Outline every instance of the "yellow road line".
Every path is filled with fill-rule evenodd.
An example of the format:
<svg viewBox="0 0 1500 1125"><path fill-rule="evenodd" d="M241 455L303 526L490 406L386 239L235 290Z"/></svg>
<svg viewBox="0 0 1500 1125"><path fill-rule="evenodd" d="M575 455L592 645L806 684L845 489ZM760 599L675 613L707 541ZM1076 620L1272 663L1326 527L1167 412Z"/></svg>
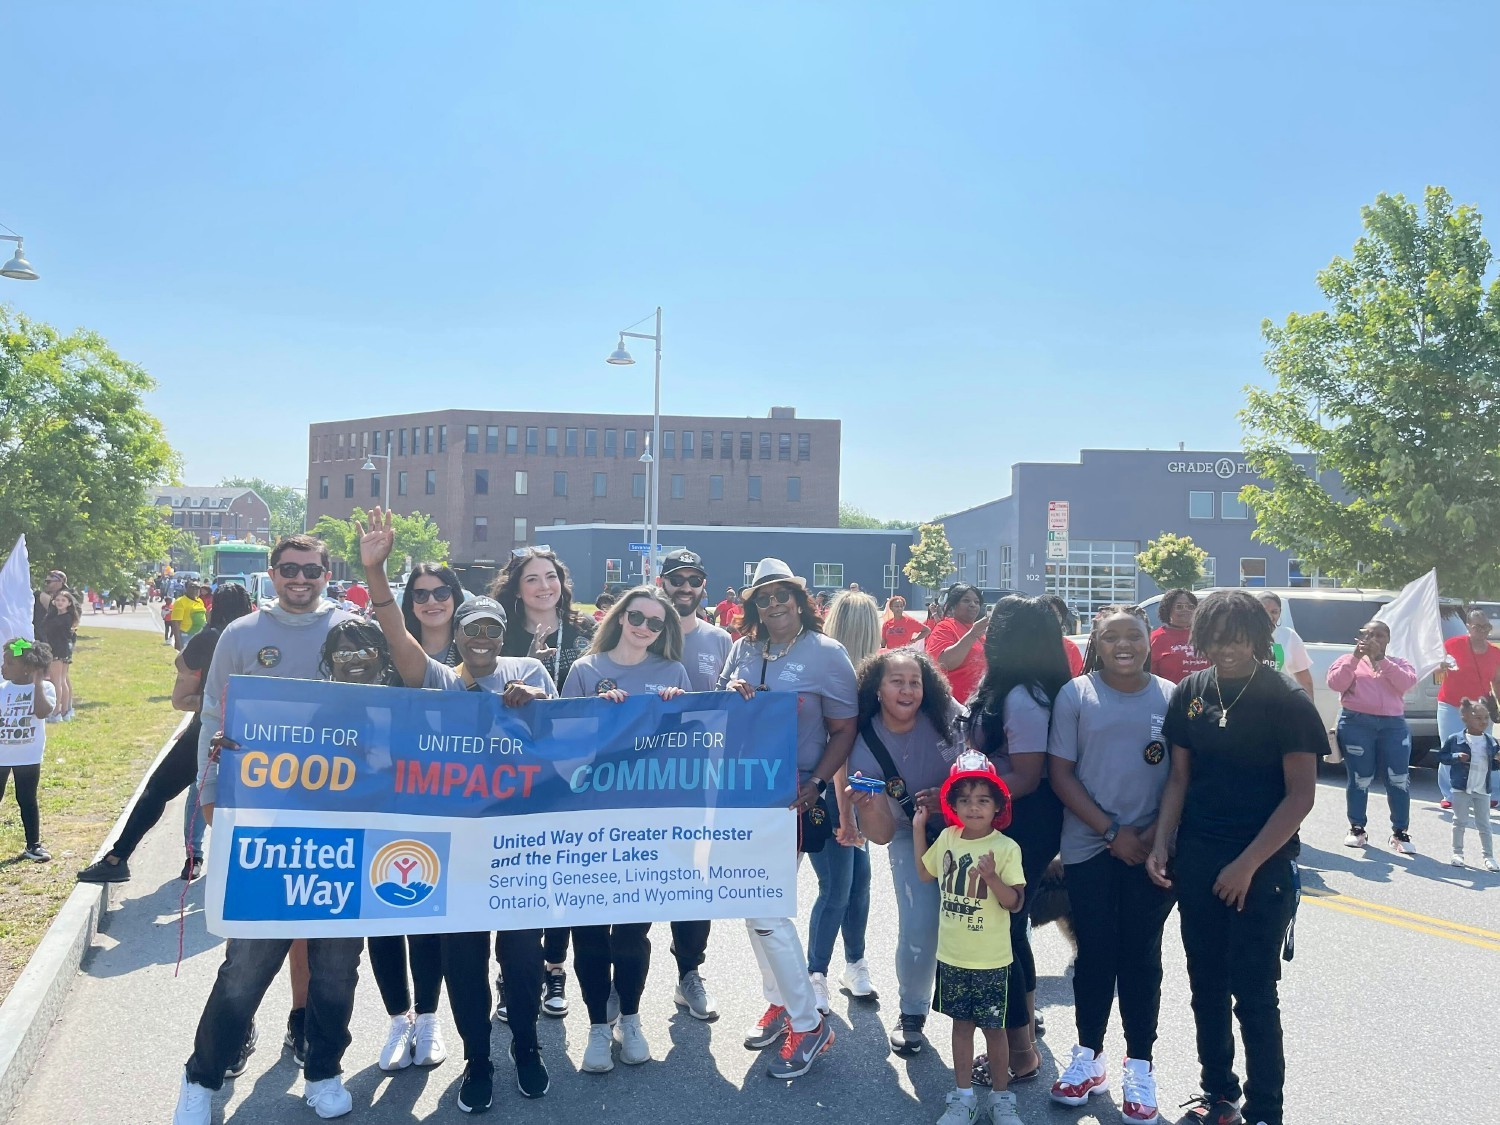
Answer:
<svg viewBox="0 0 1500 1125"><path fill-rule="evenodd" d="M1304 893L1304 901L1332 910L1425 934L1435 936L1489 950L1500 952L1500 941L1488 941L1454 931L1455 924L1432 918L1433 925L1422 924L1384 913L1364 909L1335 900L1343 896L1321 894L1309 895Z"/></svg>
<svg viewBox="0 0 1500 1125"><path fill-rule="evenodd" d="M1500 932L1493 931L1454 922L1438 917L1425 915L1386 905L1357 899L1336 892L1304 890L1304 896L1323 898L1337 898L1340 902L1365 909L1390 914L1435 926L1458 931L1500 941Z"/></svg>

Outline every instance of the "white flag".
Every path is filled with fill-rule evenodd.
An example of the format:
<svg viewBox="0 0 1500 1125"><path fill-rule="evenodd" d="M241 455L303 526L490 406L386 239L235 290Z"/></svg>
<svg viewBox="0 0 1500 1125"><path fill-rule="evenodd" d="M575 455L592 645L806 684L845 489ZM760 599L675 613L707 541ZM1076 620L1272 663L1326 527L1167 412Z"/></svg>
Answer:
<svg viewBox="0 0 1500 1125"><path fill-rule="evenodd" d="M30 585L29 558L24 533L19 538L0 572L0 643L18 637L35 640L33 629L33 611L34 595Z"/></svg>
<svg viewBox="0 0 1500 1125"><path fill-rule="evenodd" d="M1443 640L1438 597L1437 575L1435 569L1406 585L1395 599L1381 608L1375 618L1389 626L1391 637L1388 653L1411 663L1420 678L1428 676L1444 664L1446 657Z"/></svg>

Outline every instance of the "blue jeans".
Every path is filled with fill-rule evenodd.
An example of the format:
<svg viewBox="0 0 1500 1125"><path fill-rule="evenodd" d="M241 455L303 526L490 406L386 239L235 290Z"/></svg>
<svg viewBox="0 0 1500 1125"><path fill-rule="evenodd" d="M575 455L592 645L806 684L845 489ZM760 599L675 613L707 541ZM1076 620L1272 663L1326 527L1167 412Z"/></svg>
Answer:
<svg viewBox="0 0 1500 1125"><path fill-rule="evenodd" d="M1466 730L1458 706L1438 702L1437 707L1438 736L1440 744L1455 734L1461 734ZM1443 800L1452 801L1451 766L1445 763L1439 765L1437 771L1437 783ZM1500 795L1500 771L1492 771L1490 777L1490 796L1493 801Z"/></svg>
<svg viewBox="0 0 1500 1125"><path fill-rule="evenodd" d="M1400 716L1379 716L1342 710L1337 723L1337 736L1348 774L1346 797L1347 816L1351 826L1365 827L1367 820L1368 791L1380 765L1385 767L1385 788L1393 831L1406 831L1409 826L1411 737L1405 718Z"/></svg>
<svg viewBox="0 0 1500 1125"><path fill-rule="evenodd" d="M887 847L898 913L898 927L895 963L899 995L899 1011L903 1014L926 1015L930 1009L935 983L940 902L939 886L936 881L922 882L916 870L912 833L909 823L902 823Z"/></svg>
<svg viewBox="0 0 1500 1125"><path fill-rule="evenodd" d="M853 963L864 958L870 891L870 862L867 850L845 847L831 837L821 851L809 854L808 858L818 878L819 892L810 916L808 946L808 972L827 974L836 938L842 929L846 963ZM829 814L835 830L840 826L836 802L829 801Z"/></svg>

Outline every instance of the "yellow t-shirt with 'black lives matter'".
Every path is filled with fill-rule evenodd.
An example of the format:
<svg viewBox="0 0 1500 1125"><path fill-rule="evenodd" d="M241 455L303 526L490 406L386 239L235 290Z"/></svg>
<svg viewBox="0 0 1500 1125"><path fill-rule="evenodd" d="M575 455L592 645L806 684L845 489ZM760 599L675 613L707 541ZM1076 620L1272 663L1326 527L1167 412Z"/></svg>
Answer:
<svg viewBox="0 0 1500 1125"><path fill-rule="evenodd" d="M980 876L976 866L982 855L993 852L998 880L1010 887L1025 885L1020 845L997 831L975 840L964 840L961 828L948 827L922 857L924 866L938 881L941 899L937 957L940 962L959 968L992 969L1007 967L1013 959L1010 937L1010 912L998 902L991 888Z"/></svg>

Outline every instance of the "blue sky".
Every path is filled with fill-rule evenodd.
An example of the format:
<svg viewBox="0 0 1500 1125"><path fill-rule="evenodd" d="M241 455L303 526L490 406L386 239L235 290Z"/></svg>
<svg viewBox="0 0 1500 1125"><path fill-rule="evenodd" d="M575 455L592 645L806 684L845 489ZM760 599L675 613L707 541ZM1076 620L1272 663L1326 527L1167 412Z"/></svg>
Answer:
<svg viewBox="0 0 1500 1125"><path fill-rule="evenodd" d="M21 233L42 282L0 285L0 300L61 327L91 326L160 380L151 402L196 484L240 473L305 484L307 422L444 406L650 411L650 367L605 367L616 329L665 306L664 412L762 415L774 404L844 421L843 497L882 517L930 517L1005 494L1012 461L1072 459L1080 447L1237 448L1243 384L1262 380L1260 321L1319 304L1314 273L1359 236L1358 208L1378 194L1445 184L1458 200L1500 213L1500 152L1493 143L1491 79L1500 12L1495 4L840 3L493 3L36 4L10 7L2 25L9 63L28 83L6 89L6 171L0 219Z"/></svg>

